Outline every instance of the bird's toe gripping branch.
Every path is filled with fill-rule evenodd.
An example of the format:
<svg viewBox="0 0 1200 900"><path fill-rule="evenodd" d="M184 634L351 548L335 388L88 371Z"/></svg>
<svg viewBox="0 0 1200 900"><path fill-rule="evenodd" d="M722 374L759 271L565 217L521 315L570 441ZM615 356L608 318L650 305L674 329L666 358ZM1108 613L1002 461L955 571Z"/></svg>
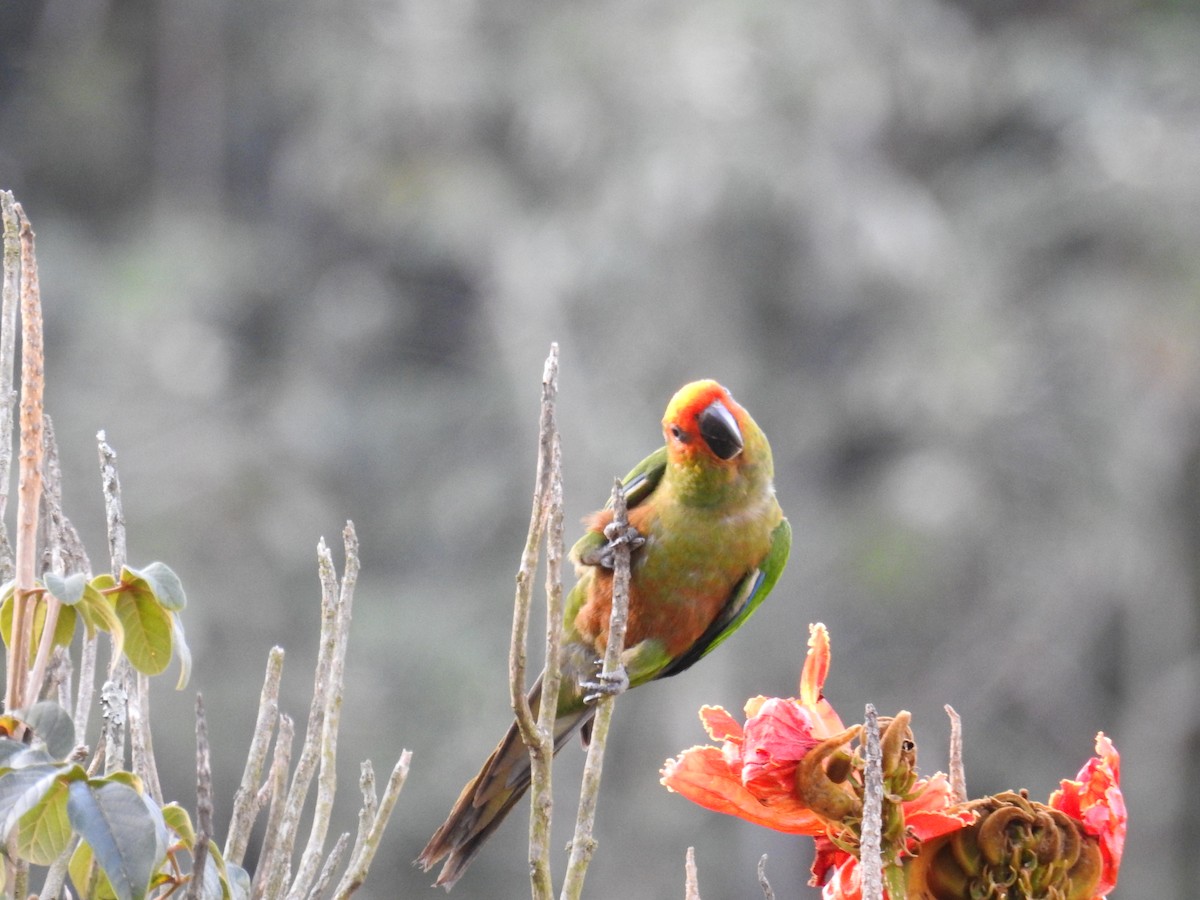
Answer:
<svg viewBox="0 0 1200 900"><path fill-rule="evenodd" d="M623 665L615 671L611 672L599 671L593 680L581 680L578 685L583 693L583 701L587 704L593 704L605 697L610 696L614 697L626 691L630 685L630 680ZM597 666L602 668L603 660L597 660Z"/></svg>
<svg viewBox="0 0 1200 900"><path fill-rule="evenodd" d="M611 570L615 568L615 549L624 544L628 545L631 551L638 549L645 543L645 539L633 525L619 526L615 523L610 522L604 529L604 534L607 542L584 556L581 560L584 564L603 567Z"/></svg>

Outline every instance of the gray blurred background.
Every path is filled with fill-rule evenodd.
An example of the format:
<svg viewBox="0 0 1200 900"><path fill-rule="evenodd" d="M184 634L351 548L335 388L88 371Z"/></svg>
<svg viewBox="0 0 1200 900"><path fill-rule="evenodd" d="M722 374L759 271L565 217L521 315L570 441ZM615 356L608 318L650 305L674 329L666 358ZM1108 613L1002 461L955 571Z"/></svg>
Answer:
<svg viewBox="0 0 1200 900"><path fill-rule="evenodd" d="M8 0L0 12L0 187L14 190L37 228L49 356L47 397L64 457L67 507L99 563L105 556L93 434L104 427L120 458L133 564L164 559L184 578L195 676L184 696L157 681L153 715L167 793L191 806L192 690L205 693L223 835L270 645L287 647L284 707L304 719L318 626L315 544L353 518L363 546L340 748L339 828L354 828L360 758L386 772L405 746L414 750L413 770L363 898L428 897L430 879L409 864L509 721L505 676L513 581L528 519L540 374L550 341L559 341L568 523L603 503L612 479L660 443L659 420L669 395L687 379L717 377L750 409L774 443L778 494L796 532L792 561L771 599L733 641L685 675L632 693L618 703L587 896L633 899L681 896L685 847L696 845L705 898L760 897L753 868L763 852L778 897L803 897L812 844L702 811L657 785L661 760L702 739L698 706L794 692L810 620L829 624L835 650L828 697L851 720L865 704L913 710L924 772L946 766L946 702L965 717L967 780L973 796L1023 786L1041 800L1085 761L1101 728L1122 750L1131 829L1118 897L1189 897L1200 879L1198 569L1200 521L1200 6L1190 0L661 0L540 3L463 0L47 0ZM523 804L454 892L461 898L528 896ZM565 844L582 753L562 753L557 844Z"/></svg>

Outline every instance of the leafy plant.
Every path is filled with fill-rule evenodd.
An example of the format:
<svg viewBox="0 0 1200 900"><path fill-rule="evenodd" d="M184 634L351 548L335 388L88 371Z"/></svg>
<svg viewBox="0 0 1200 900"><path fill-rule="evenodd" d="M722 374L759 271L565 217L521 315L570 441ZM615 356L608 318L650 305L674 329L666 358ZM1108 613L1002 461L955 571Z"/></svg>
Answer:
<svg viewBox="0 0 1200 900"><path fill-rule="evenodd" d="M351 842L343 833L327 855L324 848L335 788L336 741L351 604L358 567L357 538L349 522L344 533L347 562L340 582L323 540L318 546L322 621L317 677L301 754L291 767L292 721L277 708L284 653L279 647L270 653L257 721L228 837L222 850L212 835L212 790L203 702L197 697L197 794L195 819L180 803L164 803L150 740L147 681L178 662L177 690L185 689L193 665L182 622L187 598L179 576L162 561L134 569L125 559L125 526L114 454L101 431L98 438L111 571L95 575L73 526L63 514L53 425L43 413L41 316L32 228L10 193L0 192L4 229L3 307L0 311L0 579L0 634L6 649L5 715L0 716L0 841L4 842L0 887L6 897L27 897L32 868L47 869L38 893L44 900L63 896L68 879L76 896L90 900L139 900L176 895L206 900L321 896L327 889ZM408 770L410 755L406 750L393 770L382 799L376 797L369 760L363 766L363 803L358 835L334 896L345 898L361 887ZM22 333L16 541L10 544L4 520L13 454L13 368L18 305ZM94 751L88 743L88 718L95 696L97 648L103 639L109 648L109 664L99 694L103 722ZM241 866L251 828L262 810L268 810L268 839L253 875ZM316 809L304 849L293 867L300 813L314 778L318 781ZM71 693L76 657L79 661L76 694ZM264 763L274 736L274 755L268 770Z"/></svg>

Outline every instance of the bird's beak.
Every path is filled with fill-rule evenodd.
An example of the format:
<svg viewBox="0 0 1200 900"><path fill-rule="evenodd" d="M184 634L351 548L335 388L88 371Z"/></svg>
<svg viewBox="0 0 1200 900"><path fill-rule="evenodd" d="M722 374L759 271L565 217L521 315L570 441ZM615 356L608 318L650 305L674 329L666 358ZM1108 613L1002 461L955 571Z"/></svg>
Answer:
<svg viewBox="0 0 1200 900"><path fill-rule="evenodd" d="M715 400L699 414L698 421L701 435L707 445L717 457L723 460L729 460L737 456L742 450L744 445L742 435L735 418L725 405L719 400Z"/></svg>

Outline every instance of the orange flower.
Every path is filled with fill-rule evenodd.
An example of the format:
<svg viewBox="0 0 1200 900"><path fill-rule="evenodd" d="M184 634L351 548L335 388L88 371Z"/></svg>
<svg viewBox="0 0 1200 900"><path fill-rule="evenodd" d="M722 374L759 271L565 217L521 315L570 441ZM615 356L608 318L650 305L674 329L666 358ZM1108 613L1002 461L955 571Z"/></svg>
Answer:
<svg viewBox="0 0 1200 900"><path fill-rule="evenodd" d="M1014 889L1024 896L1058 896L1086 900L1101 900L1116 885L1128 818L1119 784L1120 756L1103 732L1096 737L1096 755L1080 771L1076 780L1063 780L1046 805L1030 801L1026 793L1007 792L969 802L956 802L945 774L919 779L909 713L880 719L884 785L882 835L883 879L893 896L904 894L935 900L1008 897ZM744 725L720 707L704 706L699 713L709 737L721 746L695 746L664 764L661 783L703 807L784 832L811 835L817 845L811 885L823 885L823 900L862 900L860 852L864 790L864 752L861 726L846 727L822 694L831 659L828 633L822 624L812 625L797 698L754 697L746 703Z"/></svg>
<svg viewBox="0 0 1200 900"><path fill-rule="evenodd" d="M1103 866L1097 894L1104 895L1115 887L1127 828L1127 813L1120 787L1120 757L1110 739L1101 732L1096 737L1096 756L1090 759L1082 768L1074 781L1064 779L1059 789L1052 793L1048 805L1061 811L1084 824L1085 831L1098 838Z"/></svg>
<svg viewBox="0 0 1200 900"><path fill-rule="evenodd" d="M708 809L732 815L784 832L815 835L824 834L828 823L795 795L796 763L825 738L844 730L841 720L821 692L830 657L828 634L823 624L810 625L809 649L800 680L799 699L753 697L743 708L748 721L742 726L724 708L704 706L699 715L710 737L724 746L697 746L684 751L680 756L665 763L661 781L665 786Z"/></svg>

